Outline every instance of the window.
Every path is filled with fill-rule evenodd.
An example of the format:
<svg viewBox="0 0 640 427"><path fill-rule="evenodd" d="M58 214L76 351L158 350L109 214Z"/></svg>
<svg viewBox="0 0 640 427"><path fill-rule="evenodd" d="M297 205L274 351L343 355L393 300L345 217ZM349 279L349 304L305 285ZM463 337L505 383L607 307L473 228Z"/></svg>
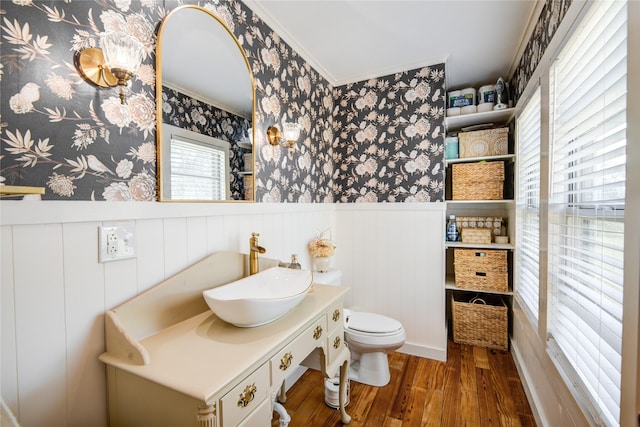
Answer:
<svg viewBox="0 0 640 427"><path fill-rule="evenodd" d="M527 102L516 123L517 141L517 146L516 229L516 239L518 246L516 253L516 267L515 271L516 293L521 305L533 323L537 325L539 306L538 302L539 294L539 243L540 221L539 215L540 205L540 132L541 107L540 88L538 88Z"/></svg>
<svg viewBox="0 0 640 427"><path fill-rule="evenodd" d="M164 192L166 197L175 200L224 200L229 198L229 143L225 141L169 125L163 123L163 132L165 140L164 147L168 147L167 153L163 153L163 163L167 169L169 179Z"/></svg>
<svg viewBox="0 0 640 427"><path fill-rule="evenodd" d="M586 406L598 424L619 425L620 402L624 233L626 138L626 46L627 24L626 1L603 1L592 3L580 26L565 45L551 69L550 101L551 163L549 206L549 290L548 335L549 353L561 372L574 387L576 398Z"/></svg>

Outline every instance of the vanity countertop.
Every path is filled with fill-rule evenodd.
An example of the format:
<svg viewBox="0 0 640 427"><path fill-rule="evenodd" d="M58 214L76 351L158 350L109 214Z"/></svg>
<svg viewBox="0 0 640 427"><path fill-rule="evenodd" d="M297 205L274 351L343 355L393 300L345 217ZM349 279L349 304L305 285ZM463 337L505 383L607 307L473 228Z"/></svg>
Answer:
<svg viewBox="0 0 640 427"><path fill-rule="evenodd" d="M141 339L140 344L148 351L150 363L145 365L135 364L107 352L99 356L102 362L182 393L202 401L210 403L217 393L228 391L245 375L269 360L282 345L293 339L296 333L311 325L318 316L325 312L343 296L348 288L314 284L313 291L308 294L303 301L284 317L264 326L252 328L239 328L223 321L209 310L168 327L148 337Z"/></svg>

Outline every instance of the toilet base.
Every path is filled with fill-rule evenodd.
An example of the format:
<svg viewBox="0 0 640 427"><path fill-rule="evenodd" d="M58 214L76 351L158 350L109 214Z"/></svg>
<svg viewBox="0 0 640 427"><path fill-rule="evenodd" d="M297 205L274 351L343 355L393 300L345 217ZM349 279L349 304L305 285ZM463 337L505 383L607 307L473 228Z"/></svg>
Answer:
<svg viewBox="0 0 640 427"><path fill-rule="evenodd" d="M388 357L386 352L372 352L359 354L352 351L352 361L349 372L351 380L364 384L379 387L386 386L390 381L390 372L388 362Z"/></svg>

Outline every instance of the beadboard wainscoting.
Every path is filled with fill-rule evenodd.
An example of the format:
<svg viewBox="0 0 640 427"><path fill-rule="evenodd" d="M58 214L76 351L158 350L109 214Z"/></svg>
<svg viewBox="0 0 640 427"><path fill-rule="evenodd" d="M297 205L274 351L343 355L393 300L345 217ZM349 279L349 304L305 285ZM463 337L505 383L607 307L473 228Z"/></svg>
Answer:
<svg viewBox="0 0 640 427"><path fill-rule="evenodd" d="M405 345L398 351L442 361L446 361L447 337L445 314L444 262L445 203L351 203L336 205L336 261L343 273L343 284L351 288L351 293L347 294L345 305L389 316L398 320L403 324L407 335Z"/></svg>
<svg viewBox="0 0 640 427"><path fill-rule="evenodd" d="M247 253L251 231L260 232L260 244L268 250L264 256L289 261L291 253L297 253L304 268L311 266L306 246L307 241L320 230L335 228L335 207L331 204L213 204L57 202L21 202L3 201L1 212L1 364L1 384L2 396L24 426L107 426L105 367L97 358L105 350L103 313L153 286L208 254L222 249ZM137 258L98 264L98 226L119 221L134 221L137 234Z"/></svg>

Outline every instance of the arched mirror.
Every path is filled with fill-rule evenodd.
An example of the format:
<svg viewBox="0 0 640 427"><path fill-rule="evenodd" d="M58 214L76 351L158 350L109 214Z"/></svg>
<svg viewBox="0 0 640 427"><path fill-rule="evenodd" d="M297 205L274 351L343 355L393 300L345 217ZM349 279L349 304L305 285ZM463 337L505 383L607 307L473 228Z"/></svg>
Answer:
<svg viewBox="0 0 640 427"><path fill-rule="evenodd" d="M253 173L254 157L252 147L255 112L255 93L254 80L248 60L241 46L227 25L212 12L198 6L189 5L176 8L165 17L159 29L156 50L156 79L158 174L160 201L253 201L255 192Z"/></svg>

